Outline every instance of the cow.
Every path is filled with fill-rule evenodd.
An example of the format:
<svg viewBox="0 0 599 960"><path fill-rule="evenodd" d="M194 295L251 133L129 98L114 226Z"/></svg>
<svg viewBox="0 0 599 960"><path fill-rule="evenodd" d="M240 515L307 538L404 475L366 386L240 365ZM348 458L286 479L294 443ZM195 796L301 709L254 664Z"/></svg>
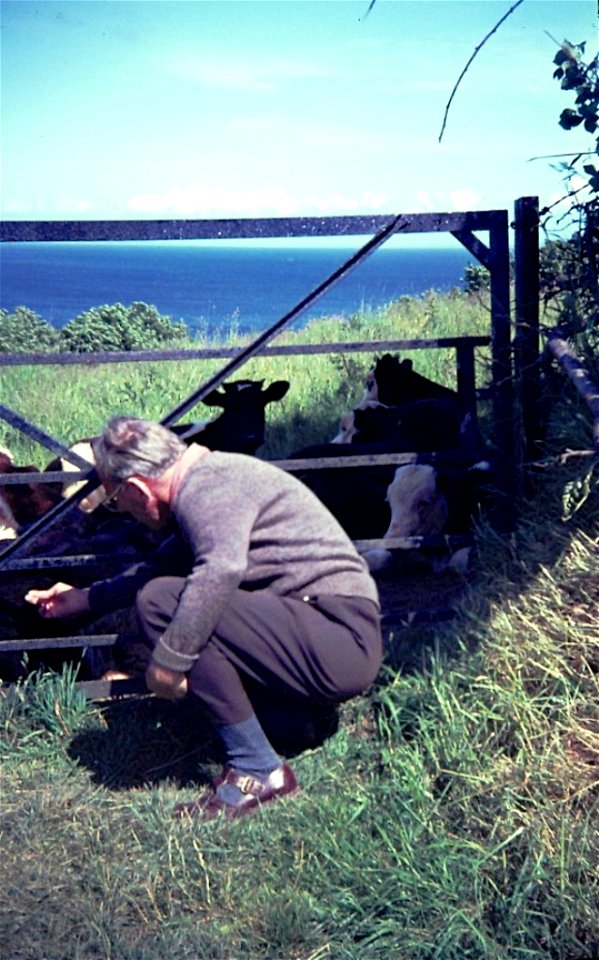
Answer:
<svg viewBox="0 0 599 960"><path fill-rule="evenodd" d="M472 520L479 512L482 500L481 477L486 479L486 468L443 467L429 464L409 464L397 468L386 494L391 516L390 523L382 539L421 537L433 537L443 534L467 533L471 528ZM394 555L384 548L368 550L363 553L371 572L380 572L390 567L395 559L430 564L436 573L448 569L464 574L467 570L471 547L466 547L449 554L447 548L423 556L409 547L402 554Z"/></svg>
<svg viewBox="0 0 599 960"><path fill-rule="evenodd" d="M222 413L216 419L202 423L172 425L168 428L183 438L186 444L199 443L211 449L252 454L264 443L265 409L269 403L282 399L286 394L290 385L288 381L274 381L264 390L264 381L241 380L223 384L222 390L214 389L201 401L209 406L222 407ZM80 502L80 507L85 512L93 512L106 497L104 487L100 486ZM76 454L94 465L94 458L92 445L95 438L84 438L69 448ZM80 471L79 467L70 462L66 457L54 459L45 467L45 471ZM62 495L68 497L79 489L84 481L66 481L62 487Z"/></svg>
<svg viewBox="0 0 599 960"><path fill-rule="evenodd" d="M37 482L23 482L0 485L0 541L16 540L23 530L41 518L65 496L69 496L68 484ZM80 551L82 542L88 545L98 526L97 521L77 511L60 521L35 539L34 548L48 555L56 555ZM35 465L20 466L14 464L12 456L6 448L0 448L0 474L23 473L39 473ZM84 447L89 451L88 459L92 458L91 447L88 443L75 445L74 449L77 454L85 456ZM62 466L58 460L55 470L67 466L66 459ZM103 489L98 496L98 501L105 497ZM68 464L70 470L79 470L74 465ZM82 481L74 485L78 489ZM32 553L29 547L25 555ZM97 490L89 496L94 497Z"/></svg>
<svg viewBox="0 0 599 960"><path fill-rule="evenodd" d="M439 483L437 470L431 464L414 464L402 465L396 469L393 479L387 490L386 498L391 508L391 520L384 538L434 535L442 532L447 522L449 514L447 498Z"/></svg>
<svg viewBox="0 0 599 960"><path fill-rule="evenodd" d="M388 406L397 406L403 403L419 400L442 398L458 402L457 392L425 377L414 370L412 360L408 359L401 360L388 353L377 359L375 365L367 375L364 394L361 404L371 401L377 401Z"/></svg>
<svg viewBox="0 0 599 960"><path fill-rule="evenodd" d="M103 486L99 485L79 503L80 509L86 513L92 513L106 498L106 492ZM92 445L93 437L75 443L70 449L75 454L88 462L92 467L96 464ZM80 472L81 468L73 463L65 456L50 463L44 470L48 471L53 470L67 472ZM68 498L80 489L85 482L84 480L72 481L65 480L61 489L61 493L64 498Z"/></svg>
<svg viewBox="0 0 599 960"><path fill-rule="evenodd" d="M476 431L471 430L469 416L462 416L456 394L441 386L439 396L411 400L394 406L389 406L376 400L368 400L341 420L339 432L332 442L301 449L289 456L297 459L353 456L360 454L399 453L422 453L455 452L455 460L469 466L483 458L483 446ZM312 489L338 519L353 539L382 537L389 524L389 509L387 491L394 477L395 467L391 465L373 465L364 467L338 468L321 468L297 472L304 483ZM431 383L415 374L418 390L424 390L420 382ZM386 371L388 354L377 363Z"/></svg>
<svg viewBox="0 0 599 960"><path fill-rule="evenodd" d="M438 484L437 470L431 464L408 464L397 468L386 492L386 501L390 508L390 523L382 539L428 536L440 534L445 528L449 513L447 498ZM381 548L364 551L363 555L373 573L387 569L392 564L393 556L389 550Z"/></svg>
<svg viewBox="0 0 599 960"><path fill-rule="evenodd" d="M222 390L217 388L206 395L201 401L208 406L222 407L222 415L211 421L198 425L180 424L173 425L169 428L179 435L187 434L184 438L186 443L196 442L213 449L222 451L255 454L257 450L264 442L265 420L265 408L269 403L280 400L286 395L290 385L286 380L274 381L264 390L264 381L239 380L223 384Z"/></svg>
<svg viewBox="0 0 599 960"><path fill-rule="evenodd" d="M483 456L484 443L479 430L475 409L469 409L457 392L434 381L414 371L412 361L408 359L401 361L397 355L385 354L376 360L375 364L367 374L363 398L354 412L342 417L338 437L343 438L341 442L350 442L356 410L363 409L372 409L381 404L388 407L395 407L409 403L431 400L442 401L448 411L453 404L457 415L461 416L460 429L460 445L465 454L473 462Z"/></svg>
<svg viewBox="0 0 599 960"><path fill-rule="evenodd" d="M478 512L483 498L484 484L489 479L490 463L485 458L474 462L464 456L462 447L443 449L444 444L439 444L440 452L432 451L427 434L424 429L420 438L412 436L402 451L398 439L366 443L329 443L313 445L296 451L289 456L293 459L309 459L384 454L401 452L424 453L435 452L435 470L423 462L399 467L402 484L396 484L397 491L409 489L408 478L423 483L426 477L430 486L432 476L440 484L448 504L443 532L464 533L470 529L472 516ZM374 464L356 467L321 467L305 470L294 468L293 473L318 496L353 539L368 539L387 536L392 520L392 507L389 490L398 471L397 465ZM424 508L427 497L426 492L421 498ZM425 530L421 529L418 535L424 535Z"/></svg>
<svg viewBox="0 0 599 960"><path fill-rule="evenodd" d="M445 398L413 401L390 407L378 402L370 401L341 418L339 432L331 443L393 443L397 452L418 452L457 449L462 441L462 419L456 403Z"/></svg>
<svg viewBox="0 0 599 960"><path fill-rule="evenodd" d="M44 515L58 501L52 492L45 489L45 485L34 483L21 482L0 485L0 539L15 539L18 535L20 529ZM0 447L0 475L5 475L17 473L37 473L37 467L30 464L23 466L15 465L10 451L4 447Z"/></svg>
<svg viewBox="0 0 599 960"><path fill-rule="evenodd" d="M382 536L389 523L389 508L385 500L386 492L394 471L393 465L367 465L356 467L322 467L305 470L295 467L292 472L317 495L353 539L360 539ZM392 444L323 443L302 448L289 455L291 459L308 459L339 457L396 452Z"/></svg>

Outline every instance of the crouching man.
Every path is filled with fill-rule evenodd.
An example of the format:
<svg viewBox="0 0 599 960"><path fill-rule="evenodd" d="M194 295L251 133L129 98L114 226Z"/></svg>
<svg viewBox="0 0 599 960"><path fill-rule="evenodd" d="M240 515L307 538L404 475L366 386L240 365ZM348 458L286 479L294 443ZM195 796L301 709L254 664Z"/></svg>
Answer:
<svg viewBox="0 0 599 960"><path fill-rule="evenodd" d="M179 815L211 819L221 814L231 819L298 790L293 770L275 750L258 719L252 700L256 690L279 698L291 715L312 706L337 704L365 690L375 679L383 657L377 590L365 564L336 520L301 482L275 466L246 455L211 451L199 445L186 446L173 432L154 422L121 416L113 418L93 446L98 473L113 505L155 530L173 524L174 532L150 559L117 576L82 590L60 582L47 590L30 590L26 597L47 618L71 616L90 610L101 614L135 604L140 631L153 650L146 674L147 687L160 697L177 700L189 693L197 698L223 744L227 763L209 791L174 810Z"/></svg>

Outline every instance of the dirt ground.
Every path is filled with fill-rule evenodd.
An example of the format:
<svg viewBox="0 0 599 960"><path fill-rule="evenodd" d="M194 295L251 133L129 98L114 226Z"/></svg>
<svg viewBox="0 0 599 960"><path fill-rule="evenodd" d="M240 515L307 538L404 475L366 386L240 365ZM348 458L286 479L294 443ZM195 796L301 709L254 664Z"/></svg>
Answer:
<svg viewBox="0 0 599 960"><path fill-rule="evenodd" d="M392 579L377 577L382 609L384 619L391 620L395 619L409 623L444 619L451 614L452 604L458 601L465 588L465 580L462 575L449 571L442 573L422 572L408 572L401 574L396 573Z"/></svg>

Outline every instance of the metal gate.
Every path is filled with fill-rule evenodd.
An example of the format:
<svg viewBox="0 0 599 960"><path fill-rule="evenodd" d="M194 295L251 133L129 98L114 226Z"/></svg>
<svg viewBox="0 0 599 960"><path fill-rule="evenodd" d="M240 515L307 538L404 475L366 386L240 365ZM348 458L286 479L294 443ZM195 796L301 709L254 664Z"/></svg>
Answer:
<svg viewBox="0 0 599 960"><path fill-rule="evenodd" d="M506 530L512 529L525 449L536 436L535 410L538 393L538 206L536 198L521 198L515 204L515 323L512 327L510 303L509 218L506 210L406 215L226 220L124 221L16 221L0 223L0 239L5 242L97 241L219 239L369 235L368 241L330 276L250 344L241 350L169 350L128 352L124 354L0 354L0 366L32 364L86 364L215 358L226 360L221 369L161 419L166 426L174 423L253 356L313 353L343 353L450 347L455 350L458 392L467 408L476 409L474 349L491 344L492 443L496 454L496 527ZM279 332L304 312L390 238L404 233L450 233L488 270L490 275L491 317L489 336L332 343L317 345L268 347ZM84 460L77 463L88 484L76 494L58 505L0 552L0 571L91 565L95 559L90 556L18 559L19 553L98 485L97 477ZM0 417L56 454L73 456L65 445L1 403ZM37 649L112 643L115 638L109 635L80 638L69 637L0 642L0 649ZM343 466L409 462L415 458L412 454L388 454L380 456L343 458ZM54 482L65 478L65 473L0 475L0 486L15 482ZM306 467L307 461L277 461L283 468ZM521 418L515 417L516 391ZM487 244L478 237L481 231L488 234ZM335 460L327 458L326 467L334 466ZM71 472L67 477L73 481L79 475Z"/></svg>

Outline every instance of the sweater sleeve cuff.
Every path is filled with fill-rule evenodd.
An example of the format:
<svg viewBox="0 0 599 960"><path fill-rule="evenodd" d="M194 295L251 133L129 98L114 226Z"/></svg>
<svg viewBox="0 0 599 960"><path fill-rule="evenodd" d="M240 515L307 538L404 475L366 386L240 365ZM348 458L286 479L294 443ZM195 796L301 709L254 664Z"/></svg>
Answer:
<svg viewBox="0 0 599 960"><path fill-rule="evenodd" d="M161 638L157 643L154 649L152 657L152 661L158 665L170 670L187 673L193 666L198 657L186 654L173 650L166 645Z"/></svg>
<svg viewBox="0 0 599 960"><path fill-rule="evenodd" d="M110 602L110 594L102 581L98 581L90 586L88 593L88 601L91 612L95 613L112 612L113 606Z"/></svg>

